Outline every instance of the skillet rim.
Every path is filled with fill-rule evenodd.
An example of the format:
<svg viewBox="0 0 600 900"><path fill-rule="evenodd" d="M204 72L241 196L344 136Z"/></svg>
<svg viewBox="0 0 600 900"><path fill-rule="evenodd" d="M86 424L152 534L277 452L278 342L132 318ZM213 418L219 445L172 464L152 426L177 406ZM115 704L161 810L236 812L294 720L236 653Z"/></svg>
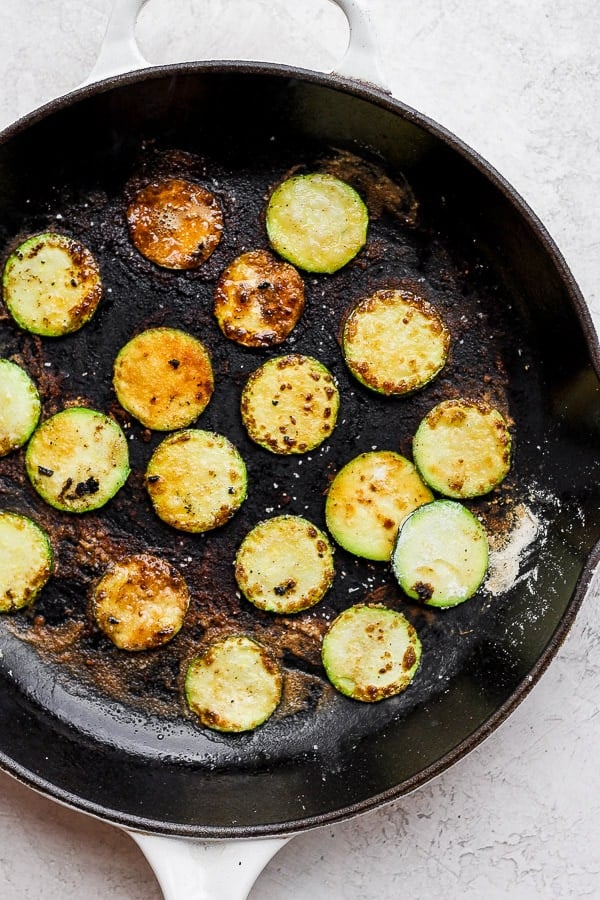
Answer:
<svg viewBox="0 0 600 900"><path fill-rule="evenodd" d="M576 585L570 601L551 639L537 662L510 697L480 726L459 744L433 764L401 784L356 803L322 814L266 825L254 825L238 827L190 825L115 813L97 804L82 801L79 795L57 788L53 783L18 766L7 767L5 754L0 751L0 770L38 793L67 807L97 819L129 830L174 837L194 838L209 841L290 836L322 826L343 822L360 814L372 811L408 795L439 776L483 743L511 714L531 692L551 663L567 637L593 578L595 569L600 563L600 541L593 549Z"/></svg>
<svg viewBox="0 0 600 900"><path fill-rule="evenodd" d="M83 100L116 88L168 76L195 74L206 72L216 74L238 73L250 75L265 75L305 81L342 91L372 103L417 125L455 150L502 192L538 236L545 250L557 267L560 275L568 289L584 332L591 359L600 380L600 341L587 304L566 260L546 227L530 205L502 174L477 151L440 123L393 96L390 92L370 83L344 76L276 63L229 60L208 60L151 66L111 76L90 84L85 84L47 102L16 120L0 132L0 146L32 125L52 114Z"/></svg>
<svg viewBox="0 0 600 900"><path fill-rule="evenodd" d="M591 365L600 382L600 341L587 304L564 257L542 221L519 193L485 158L445 127L375 85L342 76L282 64L229 60L212 60L158 65L108 77L75 89L51 100L21 117L0 132L0 146L53 114L84 100L114 89L166 77L206 74L224 75L228 74L259 75L307 82L351 95L381 108L420 128L455 151L498 189L536 236L549 263L554 265L581 326ZM444 772L487 739L530 693L559 651L587 594L595 572L600 563L600 540L590 551L565 609L551 638L534 665L511 694L488 719L434 763L399 784L355 803L323 813L278 823L237 826L209 826L175 823L122 813L83 799L80 795L58 787L54 783L16 763L0 750L0 769L37 792L66 806L101 820L135 831L208 840L285 836L324 825L343 821L364 812L371 811L410 793Z"/></svg>

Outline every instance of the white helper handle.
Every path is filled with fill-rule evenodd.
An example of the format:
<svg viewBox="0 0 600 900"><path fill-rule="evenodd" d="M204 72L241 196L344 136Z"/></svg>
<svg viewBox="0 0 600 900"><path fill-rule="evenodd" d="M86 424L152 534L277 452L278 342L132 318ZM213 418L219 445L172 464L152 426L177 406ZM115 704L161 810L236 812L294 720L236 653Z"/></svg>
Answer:
<svg viewBox="0 0 600 900"><path fill-rule="evenodd" d="M166 900L246 900L254 883L268 862L289 839L289 837L251 840L245 839L207 842L135 832L129 832L142 851L154 872Z"/></svg>
<svg viewBox="0 0 600 900"><path fill-rule="evenodd" d="M260 872L290 837L230 840L210 842L128 831L140 848L154 872L166 900L245 900ZM89 85L106 78L149 67L149 63L141 53L135 37L135 28L138 15L147 0L113 0L113 6L104 39L95 65L83 85ZM350 40L345 54L334 74L365 82L387 91L369 17L360 0L332 0L342 9L349 22Z"/></svg>
<svg viewBox="0 0 600 900"><path fill-rule="evenodd" d="M103 79L150 66L140 51L135 35L136 22L140 12L147 0L113 0L113 5L106 32L94 67L82 86L86 86ZM330 0L342 9L349 23L350 35L349 43L343 58L332 74L368 83L390 93L383 73L373 29L365 4L365 0Z"/></svg>

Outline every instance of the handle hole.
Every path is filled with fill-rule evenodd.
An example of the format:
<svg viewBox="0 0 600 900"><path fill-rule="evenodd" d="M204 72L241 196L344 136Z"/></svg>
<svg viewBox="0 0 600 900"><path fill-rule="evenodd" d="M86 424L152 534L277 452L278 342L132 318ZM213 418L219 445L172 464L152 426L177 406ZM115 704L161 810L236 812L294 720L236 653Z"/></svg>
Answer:
<svg viewBox="0 0 600 900"><path fill-rule="evenodd" d="M166 64L193 60L234 59L266 61L325 71L331 70L343 56L349 41L349 26L344 14L338 6L325 0L246 0L148 0L137 20L136 37L143 55L153 64Z"/></svg>

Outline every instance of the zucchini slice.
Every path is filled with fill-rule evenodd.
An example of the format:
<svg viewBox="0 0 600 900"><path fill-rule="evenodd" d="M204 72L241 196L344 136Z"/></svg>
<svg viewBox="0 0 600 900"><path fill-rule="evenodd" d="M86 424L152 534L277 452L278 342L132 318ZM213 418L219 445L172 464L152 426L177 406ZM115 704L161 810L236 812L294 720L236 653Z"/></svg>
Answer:
<svg viewBox="0 0 600 900"><path fill-rule="evenodd" d="M366 243L369 217L367 208L360 196L349 184L329 174L312 173L293 176L279 185L272 193L266 211L266 229L271 246L278 254L305 271L317 273L334 273L353 259Z"/></svg>
<svg viewBox="0 0 600 900"><path fill-rule="evenodd" d="M372 560L385 561L390 559L399 527L404 520L415 508L433 500L432 493L422 480L411 462L396 452L385 450L363 453L351 460L338 472L329 488L326 500L325 513L327 527L337 543L352 554Z"/></svg>
<svg viewBox="0 0 600 900"><path fill-rule="evenodd" d="M398 395L410 393L429 383L444 367L448 354L450 339L449 333L435 309L423 298L405 290L380 290L359 302L348 315L344 324L342 339L343 356L350 371L365 386L383 395Z"/></svg>
<svg viewBox="0 0 600 900"><path fill-rule="evenodd" d="M247 484L247 473L245 464L238 450L225 436L211 432L193 429L187 429L167 437L155 450L148 464L145 481L147 489L157 515L166 523L179 530L195 533L208 531L225 524L234 514L246 498Z"/></svg>
<svg viewBox="0 0 600 900"><path fill-rule="evenodd" d="M381 605L358 604L347 609L335 619L324 636L322 648L322 660L327 676L335 688L346 696L365 702L374 702L399 694L407 688L419 667L422 651L421 643L415 629L401 613Z"/></svg>
<svg viewBox="0 0 600 900"><path fill-rule="evenodd" d="M50 578L53 570L53 553L49 538L45 531L27 517L16 513L0 510L0 612L13 612L32 604L38 594Z"/></svg>
<svg viewBox="0 0 600 900"><path fill-rule="evenodd" d="M336 423L339 406L339 393L332 375L324 365L313 358L297 354L292 354L269 360L251 374L243 390L241 398L241 413L244 424L251 439L264 448L276 454L300 454L312 450L323 442L332 432Z"/></svg>
<svg viewBox="0 0 600 900"><path fill-rule="evenodd" d="M283 680L280 668L276 661L266 649L248 637L240 635L228 637L211 645L204 654L192 660L187 670L185 681L185 695L189 707L199 718L203 725L222 732L241 732L251 730L260 725L272 715L281 700Z"/></svg>
<svg viewBox="0 0 600 900"><path fill-rule="evenodd" d="M296 613L313 606L321 600L332 584L335 573L332 548L327 536L309 521L300 516L282 515L259 523L247 534L237 552L235 564L235 577L238 585L245 597L259 609L282 614Z"/></svg>
<svg viewBox="0 0 600 900"><path fill-rule="evenodd" d="M110 500L124 484L130 472L127 440L120 427L114 420L98 411L84 407L70 407L56 414L42 423L34 433L27 447L25 461L28 476L35 490L49 505L64 512L81 513L100 508Z"/></svg>
<svg viewBox="0 0 600 900"><path fill-rule="evenodd" d="M270 347L283 343L299 320L304 310L304 284L302 278L293 266L278 259L266 250L256 250L241 254L224 270L215 289L214 314L224 335L238 344L249 347Z"/></svg>
<svg viewBox="0 0 600 900"><path fill-rule="evenodd" d="M114 363L113 385L120 404L146 427L158 431L173 430L188 426L203 412L210 400L214 389L214 379L210 356L204 345L193 336L175 328L159 327L144 331L128 342L120 351Z"/></svg>
<svg viewBox="0 0 600 900"><path fill-rule="evenodd" d="M3 274L3 296L8 310L19 326L28 331L41 336L54 337L74 332L81 328L94 314L102 296L102 284L98 264L88 249L79 242L62 234L48 232L32 236L20 245L8 258Z"/></svg>
<svg viewBox="0 0 600 900"><path fill-rule="evenodd" d="M424 480L435 490L448 497L462 499L484 495L500 484L510 470L511 438L506 421L498 410L481 401L460 398L444 401L433 408L420 423L413 440L413 454L416 466Z"/></svg>
<svg viewBox="0 0 600 900"><path fill-rule="evenodd" d="M117 648L132 651L141 651L158 647L170 641L181 629L190 601L187 585L180 573L165 560L149 554L144 553L113 562L92 591L92 612L99 627Z"/></svg>
<svg viewBox="0 0 600 900"><path fill-rule="evenodd" d="M41 409L41 402L37 388L27 372L15 363L7 359L0 359L0 457L24 445L32 434L39 420Z"/></svg>
<svg viewBox="0 0 600 900"><path fill-rule="evenodd" d="M223 229L223 215L217 200L213 194L199 184L178 178L172 178L149 183L136 194L127 210L127 220L132 243L142 255L154 263L164 268L179 270L194 269L206 261L220 243Z"/></svg>
<svg viewBox="0 0 600 900"><path fill-rule="evenodd" d="M488 566L488 539L483 526L465 506L453 500L437 500L414 511L402 525L392 556L392 569L401 587L408 596L435 607L450 607L462 603L475 593L485 578Z"/></svg>

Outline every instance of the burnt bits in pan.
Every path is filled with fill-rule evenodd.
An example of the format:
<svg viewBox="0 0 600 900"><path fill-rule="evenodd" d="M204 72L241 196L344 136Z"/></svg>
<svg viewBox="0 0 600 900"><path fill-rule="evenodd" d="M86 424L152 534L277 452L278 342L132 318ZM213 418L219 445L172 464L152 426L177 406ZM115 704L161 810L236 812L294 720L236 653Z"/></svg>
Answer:
<svg viewBox="0 0 600 900"><path fill-rule="evenodd" d="M389 702L387 715L396 716L438 691L458 664L457 634L463 656L485 636L488 607L484 601L441 615L406 601L384 563L360 559L338 546L335 553L336 578L319 605L290 617L257 610L242 597L235 582L233 561L243 538L257 522L278 514L301 515L325 529L325 495L336 473L358 453L389 449L407 454L419 420L438 402L456 395L480 396L506 410L508 378L505 361L512 352L510 323L493 290L470 261L454 258L443 237L418 218L416 199L403 180L350 153L277 144L258 148L243 160L227 153L201 158L184 153L141 147L137 168L126 185L77 192L57 184L53 207L33 211L22 223L24 231L58 215L93 248L102 272L106 298L92 321L59 344L26 335L5 319L0 322L1 353L24 360L41 389L46 415L78 401L113 414L127 435L132 475L104 511L68 518L49 510L23 479L21 451L0 461L0 503L30 514L48 530L59 561L55 575L31 611L0 623L31 644L60 678L91 685L99 698L182 724L187 714L181 700L182 674L198 650L236 630L259 639L286 668L284 698L266 729L281 721L318 723L325 708L350 701L338 696L325 679L319 658L322 637L331 620L353 602L381 602L404 613L422 638L424 649L420 670L409 692ZM271 454L248 437L240 412L240 395L251 373L274 355L270 348L246 346L225 338L214 316L214 294L220 276L230 262L249 250L268 250L263 209L273 187L294 172L320 168L352 183L370 207L369 238L360 254L334 274L304 276L304 313L275 352L314 357L333 374L341 399L336 427L322 444L302 454ZM154 513L142 476L161 438L119 406L111 384L114 359L132 335L157 326L178 328L199 338L210 352L215 384L211 401L202 413L202 429L225 435L237 447L248 468L248 497L232 519L204 537L172 528ZM358 383L345 366L339 342L341 322L359 299L380 290L417 290L439 313L452 337L452 348L442 376L418 393L402 398L379 396ZM114 559L150 550L178 569L190 588L190 604L182 630L162 648L131 654L120 652L95 627L86 607L90 586ZM223 214L223 228L210 256L198 267L174 269L140 256L131 243L126 211L138 189L169 177L208 185ZM491 530L506 530L516 486L509 473L500 496L477 501L478 511ZM290 752L309 739L312 726L301 725ZM368 727L370 713L362 709L354 714Z"/></svg>

